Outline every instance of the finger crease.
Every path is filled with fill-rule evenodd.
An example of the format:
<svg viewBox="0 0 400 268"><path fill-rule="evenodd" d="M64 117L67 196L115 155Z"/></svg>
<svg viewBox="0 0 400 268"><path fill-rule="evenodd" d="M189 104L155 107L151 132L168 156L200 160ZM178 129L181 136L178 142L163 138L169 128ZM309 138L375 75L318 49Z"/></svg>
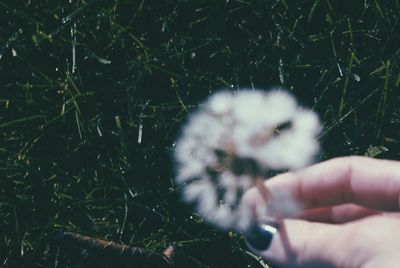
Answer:
<svg viewBox="0 0 400 268"><path fill-rule="evenodd" d="M343 201L345 202L349 202L353 203L355 197L353 189L353 167L354 161L350 158L348 163L345 167L344 173L342 178L346 181L342 184L341 195Z"/></svg>

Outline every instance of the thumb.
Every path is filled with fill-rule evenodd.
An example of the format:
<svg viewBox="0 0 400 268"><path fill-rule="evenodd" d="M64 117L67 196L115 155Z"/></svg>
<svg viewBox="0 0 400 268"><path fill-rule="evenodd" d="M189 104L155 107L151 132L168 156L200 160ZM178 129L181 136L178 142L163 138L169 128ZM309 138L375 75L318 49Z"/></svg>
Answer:
<svg viewBox="0 0 400 268"><path fill-rule="evenodd" d="M343 267L346 261L348 253L343 251L343 247L347 244L346 239L347 235L342 234L344 226L298 220L289 219L284 221L278 228L277 232L271 232L271 228L266 226L260 225L259 229L254 233L257 233L257 237L255 240L255 235L248 235L246 241L250 249L257 254L267 260L279 266L286 267ZM263 243L269 247L266 249L260 249L260 239L271 239Z"/></svg>

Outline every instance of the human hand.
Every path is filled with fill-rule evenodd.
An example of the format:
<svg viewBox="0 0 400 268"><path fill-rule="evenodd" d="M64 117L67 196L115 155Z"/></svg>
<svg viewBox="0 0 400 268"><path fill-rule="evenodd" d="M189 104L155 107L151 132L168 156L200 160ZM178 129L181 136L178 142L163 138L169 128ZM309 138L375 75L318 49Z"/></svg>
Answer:
<svg viewBox="0 0 400 268"><path fill-rule="evenodd" d="M400 257L398 253L400 241L400 206L400 162L352 156L334 159L311 166L295 173L291 172L279 175L265 182L271 193L286 192L305 209L294 216L284 215L282 229L273 235L268 231L260 232L260 239L272 239L269 249L258 250L252 246L252 241L247 241L250 248L257 254L277 265L285 267L400 267ZM245 193L244 200L255 206L260 202L264 202L259 192L254 188Z"/></svg>

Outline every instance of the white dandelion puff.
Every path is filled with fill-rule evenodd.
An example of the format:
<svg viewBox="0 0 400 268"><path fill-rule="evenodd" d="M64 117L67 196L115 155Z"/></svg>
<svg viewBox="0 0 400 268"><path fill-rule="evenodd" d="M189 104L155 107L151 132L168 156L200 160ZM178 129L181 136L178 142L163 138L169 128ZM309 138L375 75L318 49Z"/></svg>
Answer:
<svg viewBox="0 0 400 268"><path fill-rule="evenodd" d="M292 170L303 167L311 163L319 148L316 138L320 130L319 120L313 112L298 106L295 99L288 92L277 90L267 92L259 90L241 90L238 94L226 91L214 94L195 112L190 116L180 138L176 143L175 154L175 159L177 163L177 173L176 180L178 184L184 184L183 197L187 202L195 204L198 213L207 221L224 229L245 230L255 221L269 215L270 211L267 204L261 205L254 209L241 200L245 191L254 185L257 179L266 178L268 171L285 169ZM282 204L275 205L275 209L284 210L295 210L295 204L290 203L290 198L284 193L274 194L274 200L282 200Z"/></svg>

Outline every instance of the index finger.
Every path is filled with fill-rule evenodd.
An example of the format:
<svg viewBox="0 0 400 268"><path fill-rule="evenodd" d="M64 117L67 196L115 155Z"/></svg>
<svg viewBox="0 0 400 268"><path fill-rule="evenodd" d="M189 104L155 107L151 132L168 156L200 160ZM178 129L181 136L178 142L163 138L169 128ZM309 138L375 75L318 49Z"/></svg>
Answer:
<svg viewBox="0 0 400 268"><path fill-rule="evenodd" d="M291 172L279 175L265 182L265 184L270 190L272 194L277 193L285 193L306 209L338 205L348 203L353 203L373 209L388 211L398 211L400 204L399 194L400 192L400 162L387 160L380 160L364 157L359 157L354 156L337 158L317 164L296 172Z"/></svg>

